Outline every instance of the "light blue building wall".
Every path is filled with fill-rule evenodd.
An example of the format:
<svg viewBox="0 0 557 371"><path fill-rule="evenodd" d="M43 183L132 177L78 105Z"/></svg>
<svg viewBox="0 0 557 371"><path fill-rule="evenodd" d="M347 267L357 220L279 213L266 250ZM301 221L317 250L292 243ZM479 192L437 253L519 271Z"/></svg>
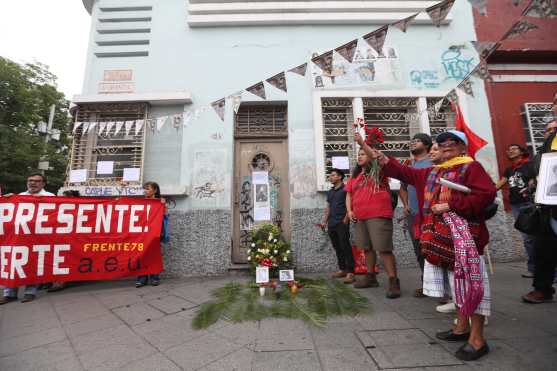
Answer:
<svg viewBox="0 0 557 371"><path fill-rule="evenodd" d="M149 115L154 118L208 106L212 102L310 60L312 53L330 50L380 27L382 22L350 24L267 25L198 27L188 24L188 1L180 0L87 0L83 2L90 10L92 22L83 92L76 100L78 105L99 97L99 87L107 70L133 70L134 95L166 93L191 94L191 101L152 100ZM468 72L479 60L470 41L475 40L472 11L468 1L456 1L446 23L438 28L427 22L427 15L421 14L419 24L411 25L406 33L390 26L385 45L394 48L398 56L393 69L396 78L383 84L331 86L319 89L314 88L315 67L310 64L305 77L290 73L286 74L288 94L266 84L267 101L286 101L288 105L288 127L291 242L298 268L306 270L334 269L332 248L322 249L325 242L312 225L320 220L325 203L322 166L316 153L323 148L322 134L315 130L321 109L318 104L321 97L442 97L460 82L459 73ZM232 193L234 161L234 112L228 103L223 123L211 108L185 126L175 129L169 122L158 132L146 131L143 179L157 181L178 203L172 214L172 242L165 250L167 272L183 275L224 273L231 265L230 244L232 236ZM463 113L472 129L490 143L478 156L495 179L497 169L488 106L482 80L472 77L474 97L459 92ZM141 18L148 14L149 21L141 21L135 26L151 28L149 34L128 34L137 40L148 39L149 45L97 45L98 40L118 40L121 34L99 34L96 30L123 26L117 22L98 22L108 14L102 8L131 7L153 7L149 10L120 11L123 16ZM208 172L219 181L215 198L195 198L192 191L197 186L196 179L206 177ZM414 264L410 243L397 228L397 256L401 264ZM429 85L417 81L412 71L435 71L435 77ZM242 102L262 101L253 94L243 91ZM205 153L211 161L196 164L195 155ZM148 52L148 56L117 56L127 51L131 53ZM442 60L444 55L460 61L458 66ZM456 46L456 54L445 55L451 46ZM101 53L116 53L112 58ZM435 2L419 1L427 6ZM401 12L399 19L409 14Z"/></svg>

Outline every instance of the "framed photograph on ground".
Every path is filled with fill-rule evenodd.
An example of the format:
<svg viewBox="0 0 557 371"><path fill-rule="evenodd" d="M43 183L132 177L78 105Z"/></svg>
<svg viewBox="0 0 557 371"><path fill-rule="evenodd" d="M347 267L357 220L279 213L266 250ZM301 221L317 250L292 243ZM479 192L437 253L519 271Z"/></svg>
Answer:
<svg viewBox="0 0 557 371"><path fill-rule="evenodd" d="M261 266L257 266L256 269L256 283L268 283L269 281L269 268L267 267Z"/></svg>
<svg viewBox="0 0 557 371"><path fill-rule="evenodd" d="M294 279L294 270L279 270L279 281L293 281Z"/></svg>
<svg viewBox="0 0 557 371"><path fill-rule="evenodd" d="M542 155L536 192L536 203L548 205L557 205L557 152L553 153L547 153Z"/></svg>

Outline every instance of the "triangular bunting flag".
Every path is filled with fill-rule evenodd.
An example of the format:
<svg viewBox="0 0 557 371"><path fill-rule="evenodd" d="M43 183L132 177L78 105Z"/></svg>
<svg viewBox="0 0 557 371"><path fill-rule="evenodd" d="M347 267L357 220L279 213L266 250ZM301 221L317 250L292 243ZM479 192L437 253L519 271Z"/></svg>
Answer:
<svg viewBox="0 0 557 371"><path fill-rule="evenodd" d="M445 98L440 98L438 102L435 103L434 108L435 112L438 113L439 113L442 107L445 100Z"/></svg>
<svg viewBox="0 0 557 371"><path fill-rule="evenodd" d="M127 137L132 128L135 122L135 121L130 120L125 122L125 133Z"/></svg>
<svg viewBox="0 0 557 371"><path fill-rule="evenodd" d="M553 0L533 0L528 6L522 14L524 16L539 18L548 18L557 16L557 8Z"/></svg>
<svg viewBox="0 0 557 371"><path fill-rule="evenodd" d="M530 30L539 28L538 26L527 21L521 21L523 20L516 22L506 34L502 37L501 41L512 38L524 35L525 34Z"/></svg>
<svg viewBox="0 0 557 371"><path fill-rule="evenodd" d="M83 125L82 130L82 134L84 135L88 133L89 125L91 124L88 122L84 122Z"/></svg>
<svg viewBox="0 0 557 371"><path fill-rule="evenodd" d="M307 63L303 63L305 64L300 65L289 70L287 71L290 72L295 73L299 75L304 76L306 75L307 67Z"/></svg>
<svg viewBox="0 0 557 371"><path fill-rule="evenodd" d="M440 28L441 23L445 20L453 5L456 0L445 0L442 2L437 4L430 7L426 9L427 14L429 15L434 25Z"/></svg>
<svg viewBox="0 0 557 371"><path fill-rule="evenodd" d="M486 41L488 42L478 41L472 41L472 43L478 53L480 58L485 60L500 46L500 42L492 42Z"/></svg>
<svg viewBox="0 0 557 371"><path fill-rule="evenodd" d="M468 0L472 6L478 10L480 14L484 16L487 15L487 0Z"/></svg>
<svg viewBox="0 0 557 371"><path fill-rule="evenodd" d="M117 135L120 131L122 127L124 124L124 122L123 121L119 121L115 123L115 130L114 135Z"/></svg>
<svg viewBox="0 0 557 371"><path fill-rule="evenodd" d="M144 125L145 120L138 120L136 121L135 130L135 134L136 136L139 135L140 132Z"/></svg>
<svg viewBox="0 0 557 371"><path fill-rule="evenodd" d="M212 107L221 120L222 121L224 121L225 111L226 106L226 102L225 98L220 99L212 103L211 104Z"/></svg>
<svg viewBox="0 0 557 371"><path fill-rule="evenodd" d="M176 114L172 116L172 123L173 127L177 130L179 129L182 123L182 114Z"/></svg>
<svg viewBox="0 0 557 371"><path fill-rule="evenodd" d="M313 63L314 63L319 67L320 67L323 72L327 74L331 74L332 70L333 52L332 50L317 56L311 59Z"/></svg>
<svg viewBox="0 0 557 371"><path fill-rule="evenodd" d="M383 56L383 46L387 35L388 29L388 25L386 25L374 31L363 36L363 39L380 55L378 56Z"/></svg>
<svg viewBox="0 0 557 371"><path fill-rule="evenodd" d="M105 122L100 122L99 125L99 129L97 134L100 136L100 134L101 136L104 130L105 130L106 126L107 123Z"/></svg>
<svg viewBox="0 0 557 371"><path fill-rule="evenodd" d="M82 122L75 122L74 125L73 129L73 133L75 133L80 126L82 125Z"/></svg>
<svg viewBox="0 0 557 371"><path fill-rule="evenodd" d="M183 112L183 120L182 124L184 129L188 127L190 122L192 118L192 110Z"/></svg>
<svg viewBox="0 0 557 371"><path fill-rule="evenodd" d="M487 64L484 60L480 60L480 62L474 69L471 74L474 76L478 77L485 81L493 81L493 80L490 73L489 72Z"/></svg>
<svg viewBox="0 0 557 371"><path fill-rule="evenodd" d="M266 99L265 88L263 82L259 82L245 89L247 91L265 100ZM215 101L213 104L216 103Z"/></svg>
<svg viewBox="0 0 557 371"><path fill-rule="evenodd" d="M459 85L458 88L462 89L466 94L471 96L474 97L473 89L472 87L472 83L469 78L470 77L466 77Z"/></svg>
<svg viewBox="0 0 557 371"><path fill-rule="evenodd" d="M115 123L114 121L109 121L108 123L107 121L106 128L106 135L110 135L110 132Z"/></svg>
<svg viewBox="0 0 557 371"><path fill-rule="evenodd" d="M88 128L87 132L91 132L97 125L97 122L91 122L88 127Z"/></svg>
<svg viewBox="0 0 557 371"><path fill-rule="evenodd" d="M450 102L454 104L458 104L458 96L455 89L453 89L448 93L446 97Z"/></svg>
<svg viewBox="0 0 557 371"><path fill-rule="evenodd" d="M156 125L157 119L147 119L146 122L146 126L147 124L152 133L154 133L156 129Z"/></svg>
<svg viewBox="0 0 557 371"><path fill-rule="evenodd" d="M357 48L358 40L359 39L355 39L335 49L333 49L349 62L352 62Z"/></svg>
<svg viewBox="0 0 557 371"><path fill-rule="evenodd" d="M286 83L285 74L286 73L282 72L266 80L268 83L276 88L281 90L285 92L287 92L287 87Z"/></svg>
<svg viewBox="0 0 557 371"><path fill-rule="evenodd" d="M407 29L409 25L419 14L419 12L407 18L406 18L391 24L391 26L393 26L397 28L403 32L406 33Z"/></svg>
<svg viewBox="0 0 557 371"><path fill-rule="evenodd" d="M168 116L163 116L156 119L156 129L159 133L165 124L168 118Z"/></svg>
<svg viewBox="0 0 557 371"><path fill-rule="evenodd" d="M242 96L242 92L240 91L229 96L229 97L232 102L232 107L235 114L237 114L239 110L240 104L241 106Z"/></svg>

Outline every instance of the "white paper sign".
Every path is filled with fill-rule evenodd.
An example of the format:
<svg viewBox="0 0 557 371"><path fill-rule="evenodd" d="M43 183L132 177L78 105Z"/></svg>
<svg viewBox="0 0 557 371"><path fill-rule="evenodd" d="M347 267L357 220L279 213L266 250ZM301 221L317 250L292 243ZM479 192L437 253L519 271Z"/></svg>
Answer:
<svg viewBox="0 0 557 371"><path fill-rule="evenodd" d="M252 184L268 184L268 172L266 171L253 171L252 174Z"/></svg>
<svg viewBox="0 0 557 371"><path fill-rule="evenodd" d="M140 168L124 168L123 171L123 181L139 181L140 179Z"/></svg>
<svg viewBox="0 0 557 371"><path fill-rule="evenodd" d="M270 207L263 207L259 208L254 208L254 221L270 221L271 219Z"/></svg>
<svg viewBox="0 0 557 371"><path fill-rule="evenodd" d="M279 270L279 280L282 281L293 281L294 279L294 270Z"/></svg>
<svg viewBox="0 0 557 371"><path fill-rule="evenodd" d="M259 266L257 267L256 268L256 283L268 283L269 281L269 268L267 267Z"/></svg>
<svg viewBox="0 0 557 371"><path fill-rule="evenodd" d="M98 161L97 164L97 169L96 174L99 175L113 174L113 168L114 162L112 161Z"/></svg>
<svg viewBox="0 0 557 371"><path fill-rule="evenodd" d="M86 182L87 178L87 169L79 169L75 170L71 170L70 173L70 183L79 183Z"/></svg>
<svg viewBox="0 0 557 371"><path fill-rule="evenodd" d="M337 157L333 156L332 159L332 167L335 168L343 170L350 169L349 160L349 158L347 157Z"/></svg>

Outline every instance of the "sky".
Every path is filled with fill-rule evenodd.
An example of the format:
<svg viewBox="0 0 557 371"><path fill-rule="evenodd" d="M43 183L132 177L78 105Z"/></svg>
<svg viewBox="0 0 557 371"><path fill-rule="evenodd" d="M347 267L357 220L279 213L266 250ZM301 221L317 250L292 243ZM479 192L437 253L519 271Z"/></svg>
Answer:
<svg viewBox="0 0 557 371"><path fill-rule="evenodd" d="M85 66L91 19L84 7L81 0L0 0L0 56L7 58L18 63L23 63L37 61L49 66L50 71L58 77L58 89L64 93L69 100L76 94L81 94Z"/></svg>

